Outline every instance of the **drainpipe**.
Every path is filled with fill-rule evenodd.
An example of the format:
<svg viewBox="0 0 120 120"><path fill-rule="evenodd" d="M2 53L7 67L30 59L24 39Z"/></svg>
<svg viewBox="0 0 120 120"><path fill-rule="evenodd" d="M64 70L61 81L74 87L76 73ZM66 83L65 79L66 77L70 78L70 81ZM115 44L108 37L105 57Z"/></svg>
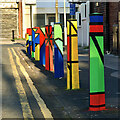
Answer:
<svg viewBox="0 0 120 120"><path fill-rule="evenodd" d="M110 51L110 39L109 26L109 4L110 3L106 2L106 33L108 33L106 36L106 41L107 39L106 45L107 43L106 47L108 47L106 49L109 53Z"/></svg>
<svg viewBox="0 0 120 120"><path fill-rule="evenodd" d="M56 0L56 24L58 21L58 0Z"/></svg>
<svg viewBox="0 0 120 120"><path fill-rule="evenodd" d="M23 38L23 33L22 20L22 1L20 0L19 5L19 13L18 17L19 27L19 38Z"/></svg>

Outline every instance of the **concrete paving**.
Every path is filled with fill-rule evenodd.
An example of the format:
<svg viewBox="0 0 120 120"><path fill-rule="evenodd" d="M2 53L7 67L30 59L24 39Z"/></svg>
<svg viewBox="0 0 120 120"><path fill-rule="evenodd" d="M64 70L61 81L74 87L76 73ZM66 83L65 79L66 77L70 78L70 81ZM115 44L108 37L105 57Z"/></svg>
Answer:
<svg viewBox="0 0 120 120"><path fill-rule="evenodd" d="M7 48L14 48L15 51L19 57L22 64L25 68L38 92L45 103L48 109L51 111L53 118L56 118L61 119L59 118L68 119L76 119L74 118L83 119L99 118L106 119L116 119L120 116L119 111L120 113L120 97L119 84L120 78L113 74L116 74L119 70L119 69L116 64L117 61L119 65L119 57L114 56L110 57L110 55L105 55L105 78L106 100L106 106L107 110L106 111L102 111L96 112L88 111L89 109L89 62L88 50L79 49L79 66L80 72L79 70L80 76L80 90L66 90L66 79L67 81L66 66L67 57L65 54L64 57L65 77L61 79L55 79L54 77L54 73L52 72L46 71L44 67L40 65L39 64L39 63L32 59L26 54L25 41L22 44L19 40L17 43L7 44L2 45L2 59L3 57L2 66L3 70L2 71L3 76L2 82L3 80L2 87L2 101L3 99L2 106L2 113L4 118L23 118L22 113L20 102L16 89L14 78L13 78L7 50ZM21 80L26 92L30 107L32 111L34 118L43 118L43 116L40 109L39 108L38 103L35 99L25 78L20 70L18 65L16 64ZM15 61L15 55L13 58L14 58Z"/></svg>
<svg viewBox="0 0 120 120"><path fill-rule="evenodd" d="M0 40L0 45L9 45L18 44L25 45L26 40L15 40L13 41L10 39L6 40Z"/></svg>
<svg viewBox="0 0 120 120"><path fill-rule="evenodd" d="M119 56L117 56L110 54L105 54L105 67L107 67L111 69L118 70L119 70L120 66L120 65L119 62L120 64L120 60Z"/></svg>
<svg viewBox="0 0 120 120"><path fill-rule="evenodd" d="M118 56L117 56L110 54L109 55L105 54L105 67L116 70L116 72L112 73L111 76L118 78L120 78L120 57Z"/></svg>
<svg viewBox="0 0 120 120"><path fill-rule="evenodd" d="M38 67L39 68L41 73L45 73L43 74L49 78L46 79L48 83L49 82L50 85L47 85L51 88L49 89L53 88L53 85L56 88L51 91L52 90L48 90L52 92L50 93L56 96L57 96L57 100L62 102L62 106L63 106L65 111L63 112L67 113L70 118L90 118L92 117L99 118L103 117L108 118L112 118L116 117L117 119L118 114L117 110L119 106L118 91L118 79L115 78L117 77L112 77L111 74L116 70L105 67L105 74L106 92L106 106L109 110L109 112L107 111L102 112L98 113L97 112L93 113L94 112L88 112L89 101L89 75L88 66L89 68L88 61L89 59L88 54L84 54L80 53L79 56L80 63L79 65L81 70L80 75L80 83L81 89L77 91L65 91L66 85L66 69L65 72L65 77L60 80L58 79L54 79L54 74L50 72L47 71L36 62L31 60L26 56L24 56L25 52L25 49L22 49L23 52L21 53L25 58L25 59L32 68L34 71L34 67L37 74L38 73L36 67ZM42 88L41 83L40 81L34 81L36 86L38 87L38 90ZM66 68L66 56L64 56L65 64L65 70ZM111 114L111 110L113 113L114 110L114 114ZM42 80L41 76L40 79L41 80ZM110 97L113 96L112 98ZM106 115L107 112L107 117ZM51 86L52 84L52 88ZM85 112L86 110L87 112ZM116 114L115 112L116 110ZM82 104L83 103L85 104ZM113 108L113 111L112 110Z"/></svg>

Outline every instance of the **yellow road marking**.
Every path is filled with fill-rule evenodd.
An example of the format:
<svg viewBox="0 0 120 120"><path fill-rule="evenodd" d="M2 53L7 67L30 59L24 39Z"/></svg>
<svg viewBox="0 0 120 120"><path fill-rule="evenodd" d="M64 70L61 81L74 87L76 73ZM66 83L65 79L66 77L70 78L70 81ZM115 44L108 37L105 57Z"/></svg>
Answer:
<svg viewBox="0 0 120 120"><path fill-rule="evenodd" d="M27 118L32 118L32 120L34 120L31 109L30 108L27 98L26 94L24 89L19 75L15 64L13 59L12 54L9 48L8 47L9 56L11 65L14 78L15 78L16 86L20 99L20 101L22 108L23 116L25 120L27 120Z"/></svg>
<svg viewBox="0 0 120 120"><path fill-rule="evenodd" d="M19 66L21 71L25 77L30 88L32 92L32 93L34 96L39 106L39 108L40 108L43 115L45 119L49 118L53 119L51 112L49 110L43 100L40 96L37 90L33 84L32 80L31 79L23 66L20 61L20 59L17 55L13 48L11 48L13 52L13 53L16 57L16 61Z"/></svg>

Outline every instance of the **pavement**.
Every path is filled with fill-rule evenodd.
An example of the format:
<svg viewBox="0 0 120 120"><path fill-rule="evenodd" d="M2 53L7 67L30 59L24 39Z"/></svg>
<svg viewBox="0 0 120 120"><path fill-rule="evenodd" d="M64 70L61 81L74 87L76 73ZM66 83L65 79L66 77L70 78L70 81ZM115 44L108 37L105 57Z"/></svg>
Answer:
<svg viewBox="0 0 120 120"><path fill-rule="evenodd" d="M2 85L2 117L5 118L22 118L22 112L19 98L18 96L14 79L12 75L10 64L8 61L8 55L9 57L7 50L9 47L12 52L11 48L13 48L19 57L21 63L30 77L41 98L42 98L47 107L50 111L52 114L53 118L56 118L61 119L59 118L68 119L76 119L74 118L86 120L87 119L96 119L100 118L105 119L115 119L113 120L120 118L120 93L119 84L120 78L119 73L120 61L120 57L109 54L109 55L105 54L104 61L105 59L105 79L106 101L106 106L107 110L103 111L95 112L89 111L89 65L88 63L89 59L88 50L79 48L79 55L78 53L79 60L80 86L80 90L66 90L66 81L67 77L66 70L66 65L67 57L65 53L64 58L64 67L65 77L61 79L55 79L54 77L54 73L52 72L46 71L44 67L39 65L39 63L32 59L26 54L25 50L25 41L23 41L17 40L19 41L8 43L7 45L8 41L4 42L4 45L2 42L2 58L3 60L1 66L2 64L2 78L3 76ZM38 101L35 100L35 97L32 92L28 83L20 70L20 67L15 63L21 78L22 83L25 90L32 113L35 119L40 118L44 118L44 115L42 113L40 107L39 109ZM13 54L13 58L15 61L15 57Z"/></svg>
<svg viewBox="0 0 120 120"><path fill-rule="evenodd" d="M26 41L27 40L16 40L12 41L11 39L6 39L8 40L0 40L0 45L7 45L20 44L24 46Z"/></svg>
<svg viewBox="0 0 120 120"><path fill-rule="evenodd" d="M117 71L113 73L110 75L112 76L120 79L120 57L118 56L116 56L112 54L108 54L108 56L106 53L105 58L105 67L115 70Z"/></svg>

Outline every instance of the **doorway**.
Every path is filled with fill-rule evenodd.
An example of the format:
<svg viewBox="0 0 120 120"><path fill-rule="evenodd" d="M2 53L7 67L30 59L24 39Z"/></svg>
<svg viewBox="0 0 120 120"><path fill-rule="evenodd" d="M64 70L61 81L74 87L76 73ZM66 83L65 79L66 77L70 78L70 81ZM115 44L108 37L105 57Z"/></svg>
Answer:
<svg viewBox="0 0 120 120"><path fill-rule="evenodd" d="M55 15L53 13L52 15L48 15L48 24L51 25L53 23L55 23Z"/></svg>

